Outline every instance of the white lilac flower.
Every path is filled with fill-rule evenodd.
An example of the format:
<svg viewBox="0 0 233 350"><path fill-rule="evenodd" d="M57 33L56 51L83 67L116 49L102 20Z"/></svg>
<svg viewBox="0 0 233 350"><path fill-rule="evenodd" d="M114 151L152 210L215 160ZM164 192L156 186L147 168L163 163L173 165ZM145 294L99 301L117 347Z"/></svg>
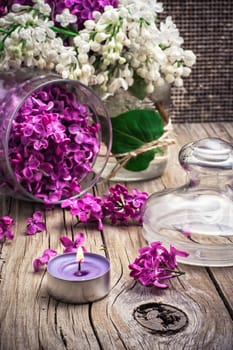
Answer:
<svg viewBox="0 0 233 350"><path fill-rule="evenodd" d="M20 12L21 11L29 8L29 6L25 5L17 4L13 4L11 10L12 8L12 11L16 12Z"/></svg>
<svg viewBox="0 0 233 350"><path fill-rule="evenodd" d="M150 94L154 92L154 85L151 83L150 82L147 86L146 90L148 94Z"/></svg>
<svg viewBox="0 0 233 350"><path fill-rule="evenodd" d="M132 0L119 0L119 6L124 8L127 7L131 9L133 10L131 11L142 13L142 11L147 11L147 14L151 13L155 14L163 12L163 5L155 0L136 0L138 1Z"/></svg>
<svg viewBox="0 0 233 350"><path fill-rule="evenodd" d="M100 43L104 41L108 38L108 35L106 33L102 32L97 32L94 39L96 43Z"/></svg>
<svg viewBox="0 0 233 350"><path fill-rule="evenodd" d="M122 89L126 90L128 89L128 85L125 79L121 78L118 78L114 79L111 83L109 87L109 89L108 89L111 94L115 94L117 90L118 91L120 88L124 88Z"/></svg>
<svg viewBox="0 0 233 350"><path fill-rule="evenodd" d="M177 46L173 46L175 45L172 46L166 50L165 51L168 59L171 64L173 64L177 61L180 61L181 60L183 55L183 51Z"/></svg>
<svg viewBox="0 0 233 350"><path fill-rule="evenodd" d="M51 61L51 59L47 60L47 55L50 55L51 49L54 45L53 42L55 39L55 33L50 28L53 22L43 18L39 18L40 14L33 12L24 13L23 11L16 13L14 17L7 15L5 25L7 27L11 21L10 25L17 23L18 25L15 29L4 41L4 50L2 54L2 68L14 68L23 65L31 67L37 67L41 69L48 68L54 66ZM61 41L62 47L64 43Z"/></svg>
<svg viewBox="0 0 233 350"><path fill-rule="evenodd" d="M191 69L188 67L183 67L183 71L182 76L184 77L188 77L191 73Z"/></svg>
<svg viewBox="0 0 233 350"><path fill-rule="evenodd" d="M179 47L183 44L183 38L180 36L179 31L176 26L173 22L170 16L168 16L165 21L160 23L160 42L163 46L176 45Z"/></svg>
<svg viewBox="0 0 233 350"><path fill-rule="evenodd" d="M100 25L108 23L117 24L117 23L119 19L119 13L118 9L116 9L110 6L106 6L104 12L99 19L99 23Z"/></svg>
<svg viewBox="0 0 233 350"><path fill-rule="evenodd" d="M62 27L66 27L70 24L75 23L77 20L76 16L70 13L69 9L65 8L67 9L64 9L62 13L58 15L56 15L56 21L60 23Z"/></svg>
<svg viewBox="0 0 233 350"><path fill-rule="evenodd" d="M40 13L44 15L45 16L49 16L51 12L51 9L49 5L44 2L46 1L42 0L34 0L33 2L35 3L34 8L38 9Z"/></svg>
<svg viewBox="0 0 233 350"><path fill-rule="evenodd" d="M74 38L73 34L64 44L63 37L59 32L62 28L57 31L54 30L55 23L50 19L51 7L42 0L34 0L34 7L38 11L32 10L30 6L13 6L14 12L9 13L0 19L0 26L3 30L0 34L0 43L2 40L2 48L0 54L0 69L24 66L41 68L49 70L53 70L64 78L77 79L88 85L98 85L108 95L113 94L119 89L127 89L134 84L135 73L145 81L147 93L152 93L155 86L162 85L166 81L179 87L183 85L183 77L187 77L191 72L191 68L196 58L191 50L182 49L183 40L170 16L157 25L158 14L163 11L162 4L154 0L119 0L119 7L105 6L103 13L93 11L93 19L89 19L84 22L84 26ZM77 18L67 7L62 13L56 16L56 20L63 28L76 22ZM4 30L10 32L5 38Z"/></svg>
<svg viewBox="0 0 233 350"><path fill-rule="evenodd" d="M104 83L105 79L105 77L103 73L99 73L96 77L96 81L95 79L97 85L102 85Z"/></svg>
<svg viewBox="0 0 233 350"><path fill-rule="evenodd" d="M94 29L95 25L95 24L94 20L86 20L84 24L85 28L86 28L90 30Z"/></svg>
<svg viewBox="0 0 233 350"><path fill-rule="evenodd" d="M175 80L175 78L173 74L169 74L169 73L165 75L165 79L167 83L172 84Z"/></svg>
<svg viewBox="0 0 233 350"><path fill-rule="evenodd" d="M186 50L185 52L184 50L184 55L183 59L185 64L189 67L191 67L196 61L196 57L192 51L190 50Z"/></svg>
<svg viewBox="0 0 233 350"><path fill-rule="evenodd" d="M177 77L176 79L175 77L174 84L176 87L182 87L183 85L183 79L179 77Z"/></svg>
<svg viewBox="0 0 233 350"><path fill-rule="evenodd" d="M99 52L101 48L101 45L98 43L94 41L90 41L90 46L91 50L95 52Z"/></svg>

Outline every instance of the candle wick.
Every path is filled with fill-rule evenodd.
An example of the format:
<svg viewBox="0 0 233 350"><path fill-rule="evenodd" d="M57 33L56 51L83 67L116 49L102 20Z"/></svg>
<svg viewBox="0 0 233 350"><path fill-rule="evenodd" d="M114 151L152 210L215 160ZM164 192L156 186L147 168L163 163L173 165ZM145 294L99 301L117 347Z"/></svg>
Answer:
<svg viewBox="0 0 233 350"><path fill-rule="evenodd" d="M78 270L77 275L79 275L80 277L81 273L81 261L79 261L78 264Z"/></svg>

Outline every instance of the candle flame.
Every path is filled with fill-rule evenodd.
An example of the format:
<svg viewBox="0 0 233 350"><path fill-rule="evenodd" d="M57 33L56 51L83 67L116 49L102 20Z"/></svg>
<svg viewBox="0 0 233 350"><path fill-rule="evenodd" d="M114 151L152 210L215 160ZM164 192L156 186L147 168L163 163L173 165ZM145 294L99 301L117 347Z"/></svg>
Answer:
<svg viewBox="0 0 233 350"><path fill-rule="evenodd" d="M84 261L84 255L82 247L78 247L76 257L77 262L79 263Z"/></svg>

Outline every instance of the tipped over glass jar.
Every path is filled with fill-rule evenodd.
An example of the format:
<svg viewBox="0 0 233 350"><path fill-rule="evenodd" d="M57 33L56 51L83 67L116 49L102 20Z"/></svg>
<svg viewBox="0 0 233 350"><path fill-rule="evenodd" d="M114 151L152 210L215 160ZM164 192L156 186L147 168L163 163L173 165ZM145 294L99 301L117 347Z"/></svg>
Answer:
<svg viewBox="0 0 233 350"><path fill-rule="evenodd" d="M111 129L111 122L104 104L93 91L77 81L62 79L56 75L43 73L21 69L17 71L5 72L0 72L0 193L10 195L17 198L45 203L57 204L68 198L80 196L93 186L99 179L108 159L111 147L112 136ZM105 161L96 172L95 167L99 154L101 147L101 160L103 149Z"/></svg>
<svg viewBox="0 0 233 350"><path fill-rule="evenodd" d="M187 184L176 189L167 190L156 193L149 197L145 205L143 217L143 235L149 241L161 240L166 245L172 244L178 249L183 250L189 253L189 257L183 260L180 256L177 261L187 264L206 266L233 266L233 145L225 141L218 138L205 138L186 145L182 148L179 154L179 162L190 178Z"/></svg>

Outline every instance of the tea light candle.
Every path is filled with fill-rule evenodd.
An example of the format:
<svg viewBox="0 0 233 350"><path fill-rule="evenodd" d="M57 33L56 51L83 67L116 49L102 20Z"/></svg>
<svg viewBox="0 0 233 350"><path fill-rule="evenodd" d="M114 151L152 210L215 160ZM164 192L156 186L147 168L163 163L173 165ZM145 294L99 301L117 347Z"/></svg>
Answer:
<svg viewBox="0 0 233 350"><path fill-rule="evenodd" d="M109 293L110 285L110 262L104 257L94 253L88 253L83 254L81 247L76 253L69 253L57 256L49 261L47 271L47 289L50 295L56 299L68 303L73 303L77 304L84 303L93 302L103 298Z"/></svg>

